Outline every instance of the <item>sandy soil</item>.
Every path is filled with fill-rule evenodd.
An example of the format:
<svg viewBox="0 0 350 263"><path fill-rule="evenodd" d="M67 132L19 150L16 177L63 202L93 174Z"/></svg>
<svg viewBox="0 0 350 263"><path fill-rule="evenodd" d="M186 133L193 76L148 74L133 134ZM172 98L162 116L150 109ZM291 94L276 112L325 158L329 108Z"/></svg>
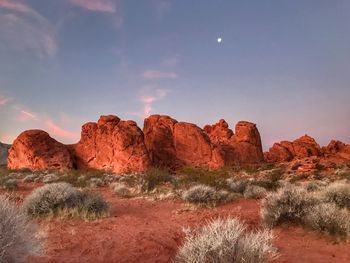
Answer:
<svg viewBox="0 0 350 263"><path fill-rule="evenodd" d="M179 201L153 201L142 199L122 199L113 195L108 188L100 188L101 192L111 206L111 213L109 217L97 221L87 222L80 220L43 219L38 221L47 238L44 256L32 258L28 262L48 263L53 262L63 262L67 263L80 262L171 262L175 255L178 247L183 242L183 233L182 228L188 226L194 227L203 224L208 220L218 217L236 216L240 218L251 228L259 227L259 217L260 203L254 200L239 200L212 209L204 208L192 210L185 204ZM350 243L338 243L332 238L301 227L289 226L285 226L274 229L275 239L274 243L281 255L273 262L284 263L290 262L307 263L335 263L350 262ZM32 186L21 186L20 195L24 196L31 192Z"/></svg>

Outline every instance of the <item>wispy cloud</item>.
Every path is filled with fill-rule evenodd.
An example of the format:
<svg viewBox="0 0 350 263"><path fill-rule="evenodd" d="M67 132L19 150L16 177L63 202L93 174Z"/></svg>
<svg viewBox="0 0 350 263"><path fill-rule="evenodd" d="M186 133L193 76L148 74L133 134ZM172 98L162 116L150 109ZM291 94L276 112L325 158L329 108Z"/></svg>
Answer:
<svg viewBox="0 0 350 263"><path fill-rule="evenodd" d="M74 5L85 9L91 11L102 12L115 13L116 11L116 7L115 3L109 0L70 0L70 3Z"/></svg>
<svg viewBox="0 0 350 263"><path fill-rule="evenodd" d="M174 79L178 78L178 75L176 73L172 72L167 72L156 70L144 70L146 71L142 72L141 76L146 79Z"/></svg>
<svg viewBox="0 0 350 263"><path fill-rule="evenodd" d="M5 105L9 102L10 99L6 97L2 96L0 96L0 106Z"/></svg>
<svg viewBox="0 0 350 263"><path fill-rule="evenodd" d="M54 136L71 139L78 139L79 135L79 133L72 132L65 129L61 127L56 123L52 120L51 121L50 119L45 121L45 124L48 129L49 133Z"/></svg>
<svg viewBox="0 0 350 263"><path fill-rule="evenodd" d="M18 110L19 115L18 120L23 122L32 121L32 120L34 121L38 121L38 118L36 114L25 110L19 109Z"/></svg>
<svg viewBox="0 0 350 263"><path fill-rule="evenodd" d="M57 45L55 37L55 31L48 20L36 11L21 1L11 0L0 0L0 9L4 11L0 13L0 48L23 50L30 50L35 52L38 56L42 57L46 56L53 57L57 51Z"/></svg>
<svg viewBox="0 0 350 263"><path fill-rule="evenodd" d="M179 56L175 55L177 56L172 56L164 58L161 62L161 65L167 67L172 67L176 66L180 63L180 59Z"/></svg>
<svg viewBox="0 0 350 263"><path fill-rule="evenodd" d="M153 90L147 87L146 86L144 93L139 99L139 101L143 103L143 105L142 112L138 114L134 114L140 117L144 118L148 117L151 113L153 109L153 103L157 101L159 101L163 99L169 94L169 90L163 89L155 89Z"/></svg>

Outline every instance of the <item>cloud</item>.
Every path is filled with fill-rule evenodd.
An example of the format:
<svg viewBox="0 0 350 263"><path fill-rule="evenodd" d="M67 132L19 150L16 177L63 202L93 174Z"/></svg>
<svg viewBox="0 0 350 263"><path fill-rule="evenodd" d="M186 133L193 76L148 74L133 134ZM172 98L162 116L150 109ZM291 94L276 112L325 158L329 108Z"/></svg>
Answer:
<svg viewBox="0 0 350 263"><path fill-rule="evenodd" d="M9 101L11 99L1 96L0 97L0 106L6 105Z"/></svg>
<svg viewBox="0 0 350 263"><path fill-rule="evenodd" d="M70 0L70 3L74 5L85 9L91 11L103 12L114 13L116 12L116 8L115 3L109 0Z"/></svg>
<svg viewBox="0 0 350 263"><path fill-rule="evenodd" d="M169 91L165 89L157 89L151 90L150 88L146 87L146 89L145 89L148 94L146 94L142 95L139 99L139 101L143 103L142 113L133 114L143 118L144 118L148 117L151 113L153 109L153 103L157 101L159 101L163 99L168 95Z"/></svg>
<svg viewBox="0 0 350 263"><path fill-rule="evenodd" d="M38 119L37 115L34 113L27 111L19 109L18 108L19 114L18 120L23 122L32 121L32 120L37 121Z"/></svg>
<svg viewBox="0 0 350 263"><path fill-rule="evenodd" d="M25 51L28 50L32 51L40 57L53 57L56 53L58 49L55 36L55 31L48 20L29 6L19 1L0 0L0 19L0 47L6 50L13 49Z"/></svg>
<svg viewBox="0 0 350 263"><path fill-rule="evenodd" d="M79 137L79 133L72 132L65 129L59 126L52 120L47 120L46 119L45 124L48 129L49 134L60 137L65 138L72 139L78 139Z"/></svg>
<svg viewBox="0 0 350 263"><path fill-rule="evenodd" d="M178 78L178 75L176 73L172 72L165 72L157 70L146 70L140 75L144 78L149 79L174 79Z"/></svg>

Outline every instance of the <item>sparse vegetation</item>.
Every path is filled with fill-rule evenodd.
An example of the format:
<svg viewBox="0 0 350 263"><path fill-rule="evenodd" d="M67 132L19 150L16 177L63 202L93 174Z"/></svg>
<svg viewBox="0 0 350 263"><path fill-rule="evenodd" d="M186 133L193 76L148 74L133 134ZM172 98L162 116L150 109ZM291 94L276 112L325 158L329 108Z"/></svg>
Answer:
<svg viewBox="0 0 350 263"><path fill-rule="evenodd" d="M266 262L275 256L274 249L271 243L273 237L271 232L264 230L250 233L246 231L246 227L238 220L234 218L230 218L228 219L218 219L211 222L197 231L192 231L188 230L183 246L180 249L176 258L176 262L181 263L200 263L204 262L229 263L233 262L238 263L253 263Z"/></svg>
<svg viewBox="0 0 350 263"><path fill-rule="evenodd" d="M245 190L244 193L244 197L248 199L250 198L253 199L259 199L264 198L267 194L267 192L265 188L255 185L248 185Z"/></svg>
<svg viewBox="0 0 350 263"><path fill-rule="evenodd" d="M286 222L301 223L308 210L314 205L320 202L314 195L310 194L302 187L290 185L281 189L276 193L271 193L264 199L263 203L263 207L261 212L263 223L268 226L272 227L280 224Z"/></svg>
<svg viewBox="0 0 350 263"><path fill-rule="evenodd" d="M336 182L338 183L333 183L328 186L323 192L323 197L325 202L329 202L334 203L340 207L342 208L346 208L350 209L350 184L342 183Z"/></svg>
<svg viewBox="0 0 350 263"><path fill-rule="evenodd" d="M182 199L190 203L198 204L215 205L218 203L223 202L230 200L230 194L226 191L222 190L220 191L216 191L215 188L209 186L203 185L196 185L187 190L183 192L182 197Z"/></svg>
<svg viewBox="0 0 350 263"><path fill-rule="evenodd" d="M237 193L243 194L249 184L249 181L247 180L234 180L230 178L230 179L227 180L227 183L228 187L232 192Z"/></svg>
<svg viewBox="0 0 350 263"><path fill-rule="evenodd" d="M113 192L117 195L121 197L129 197L131 195L130 191L126 185L121 183L115 183L111 185Z"/></svg>
<svg viewBox="0 0 350 263"><path fill-rule="evenodd" d="M33 217L49 215L68 217L80 217L84 219L93 219L104 216L108 210L108 206L104 200L98 195L90 192L80 191L67 183L53 183L34 190L25 200L23 205L25 210L28 215Z"/></svg>
<svg viewBox="0 0 350 263"><path fill-rule="evenodd" d="M153 190L157 186L167 182L172 182L172 177L169 171L165 169L157 168L151 168L142 175L141 182L141 187L142 191L147 192L149 192Z"/></svg>
<svg viewBox="0 0 350 263"><path fill-rule="evenodd" d="M231 172L230 168L225 167L220 169L214 170L210 170L198 168L185 167L178 171L178 175L180 176L180 183L184 185L199 184L201 184L209 186L214 187L217 189L221 189L226 188L227 184L226 181L229 177Z"/></svg>
<svg viewBox="0 0 350 263"><path fill-rule="evenodd" d="M20 210L6 198L0 195L0 262L11 262L15 263L20 262L25 262L26 258L31 255L37 255L40 251L41 245L41 241L37 234L35 225L30 222L24 213Z"/></svg>
<svg viewBox="0 0 350 263"><path fill-rule="evenodd" d="M311 208L305 217L304 221L306 225L316 230L327 233L331 235L338 236L346 239L350 234L350 213L348 210L339 208L336 204L330 203L321 203Z"/></svg>

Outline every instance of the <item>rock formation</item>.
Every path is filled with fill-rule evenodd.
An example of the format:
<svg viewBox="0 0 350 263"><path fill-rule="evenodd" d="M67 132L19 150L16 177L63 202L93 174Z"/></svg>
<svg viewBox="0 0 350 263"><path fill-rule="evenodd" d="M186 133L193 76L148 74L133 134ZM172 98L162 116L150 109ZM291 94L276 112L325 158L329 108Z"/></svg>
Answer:
<svg viewBox="0 0 350 263"><path fill-rule="evenodd" d="M241 165L256 164L263 161L263 156L260 136L255 124L247 122L239 122L236 126L236 135L229 128L225 120L220 120L217 124L211 125L206 125L203 130L191 123L179 122L167 116L153 115L145 120L144 125L145 143L150 155L153 165L175 168L186 165L200 167L218 168L227 165Z"/></svg>
<svg viewBox="0 0 350 263"><path fill-rule="evenodd" d="M8 160L8 169L23 169L27 168L33 170L58 170L73 169L73 162L70 154L66 146L58 142L49 136L49 134L40 130L30 130L24 132L17 137L9 151Z"/></svg>
<svg viewBox="0 0 350 263"><path fill-rule="evenodd" d="M143 133L134 121L122 121L116 116L109 115L107 116L101 116L97 123L87 123L82 127L81 140L75 145L71 146L72 152L76 160L76 165L78 169L89 168L104 170L117 173L140 172L144 171L149 167L150 163L148 152L145 146Z"/></svg>
<svg viewBox="0 0 350 263"><path fill-rule="evenodd" d="M265 155L265 159L270 162L288 162L296 158L305 158L313 156L322 156L322 149L312 137L305 135L296 140L292 142L287 141L283 141L279 143L275 143L269 150Z"/></svg>
<svg viewBox="0 0 350 263"><path fill-rule="evenodd" d="M144 124L145 143L150 155L153 166L160 166L172 168L176 168L187 165L198 167L207 167L211 166L212 153L210 139L200 128L193 124L182 122L178 122L168 116L153 115L145 119Z"/></svg>
<svg viewBox="0 0 350 263"><path fill-rule="evenodd" d="M0 142L0 165L6 165L7 163L8 153L9 148L10 150L11 145L5 144Z"/></svg>

